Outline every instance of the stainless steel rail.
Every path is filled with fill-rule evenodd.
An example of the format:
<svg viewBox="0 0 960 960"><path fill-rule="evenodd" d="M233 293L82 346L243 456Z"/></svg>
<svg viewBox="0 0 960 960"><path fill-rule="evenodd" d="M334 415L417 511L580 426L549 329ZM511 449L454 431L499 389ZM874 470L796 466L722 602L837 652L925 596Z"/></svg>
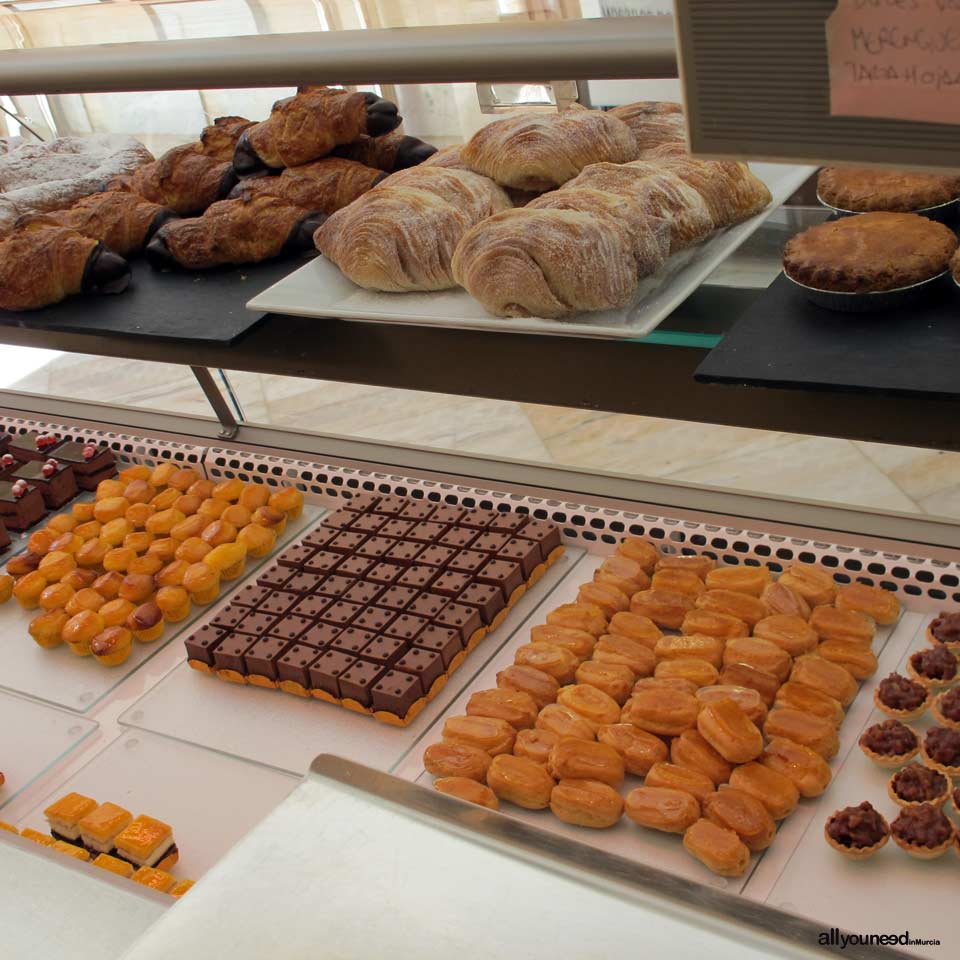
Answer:
<svg viewBox="0 0 960 960"><path fill-rule="evenodd" d="M0 54L0 91L8 95L79 93L301 85L308 83L425 83L479 81L541 81L548 78L595 79L677 77L677 63L672 17L643 17L549 22L509 23L286 34L139 43L108 44L11 51Z"/></svg>

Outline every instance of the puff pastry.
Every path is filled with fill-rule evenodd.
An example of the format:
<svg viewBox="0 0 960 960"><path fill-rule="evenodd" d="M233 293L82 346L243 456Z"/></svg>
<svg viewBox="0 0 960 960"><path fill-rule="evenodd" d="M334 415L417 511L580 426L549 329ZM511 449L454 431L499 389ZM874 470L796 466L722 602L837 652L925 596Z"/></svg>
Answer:
<svg viewBox="0 0 960 960"><path fill-rule="evenodd" d="M679 629L687 613L693 608L694 599L687 595L673 591L651 589L635 593L631 599L631 612L648 618L661 628Z"/></svg>
<svg viewBox="0 0 960 960"><path fill-rule="evenodd" d="M872 618L878 624L889 625L897 621L900 613L900 604L896 596L890 591L860 583L852 583L837 588L836 605L838 609L860 613Z"/></svg>
<svg viewBox="0 0 960 960"><path fill-rule="evenodd" d="M730 787L753 796L765 806L775 820L784 819L794 811L799 801L799 790L793 780L781 773L757 762L753 762L734 767L729 780Z"/></svg>
<svg viewBox="0 0 960 960"><path fill-rule="evenodd" d="M838 640L826 640L819 645L817 652L820 657L843 667L855 678L859 680L867 679L876 672L878 665L877 658L869 648L858 642Z"/></svg>
<svg viewBox="0 0 960 960"><path fill-rule="evenodd" d="M755 626L753 632L754 637L773 643L786 652L789 656L794 657L809 653L816 649L818 642L818 634L805 620L797 616L782 614L774 614L758 622ZM816 609L830 609L825 607Z"/></svg>
<svg viewBox="0 0 960 960"><path fill-rule="evenodd" d="M531 667L554 678L560 684L572 682L580 662L576 655L569 650L552 644L534 642L522 646L515 652L515 664L519 666Z"/></svg>
<svg viewBox="0 0 960 960"><path fill-rule="evenodd" d="M526 809L544 809L549 806L551 793L554 786L554 780L544 767L525 757L503 754L494 758L487 773L487 784L500 800L505 800Z"/></svg>
<svg viewBox="0 0 960 960"><path fill-rule="evenodd" d="M695 571L686 569L668 567L655 572L651 581L651 588L656 591L671 591L685 594L694 598L706 591L705 583Z"/></svg>
<svg viewBox="0 0 960 960"><path fill-rule="evenodd" d="M721 666L726 645L724 640L716 637L704 634L686 634L678 636L666 636L661 638L656 645L654 652L659 661L667 660L692 658L704 660L717 668Z"/></svg>
<svg viewBox="0 0 960 960"><path fill-rule="evenodd" d="M799 618L805 621L809 619L811 612L810 606L805 598L787 585L778 580L767 585L760 598L766 603L771 615L785 615Z"/></svg>
<svg viewBox="0 0 960 960"><path fill-rule="evenodd" d="M493 756L511 751L516 737L516 730L504 720L491 718L472 716L456 716L446 719L443 728L443 738L447 743L462 744L478 748Z"/></svg>
<svg viewBox="0 0 960 960"><path fill-rule="evenodd" d="M466 709L467 716L478 716L504 720L517 730L533 727L539 710L535 700L527 692L498 688L474 692L469 698Z"/></svg>
<svg viewBox="0 0 960 960"><path fill-rule="evenodd" d="M778 582L794 591L804 598L811 608L819 605L832 603L836 595L836 586L830 573L817 566L801 563L793 563L781 575Z"/></svg>
<svg viewBox="0 0 960 960"><path fill-rule="evenodd" d="M558 681L550 674L534 667L518 664L514 664L497 673L497 685L502 688L516 690L524 692L531 696L539 709L556 700L560 687Z"/></svg>
<svg viewBox="0 0 960 960"><path fill-rule="evenodd" d="M574 684L563 687L558 694L557 703L572 710L595 727L618 722L621 714L621 707L613 698L597 688L584 684Z"/></svg>
<svg viewBox="0 0 960 960"><path fill-rule="evenodd" d="M827 694L805 684L792 681L788 681L781 686L776 695L775 704L779 707L785 707L793 709L826 719L838 726L842 723L844 716L844 708L840 702Z"/></svg>
<svg viewBox="0 0 960 960"><path fill-rule="evenodd" d="M592 780L610 784L616 788L622 783L625 775L625 765L622 756L614 747L602 742L571 739L560 740L551 750L548 758L547 769L552 777L558 780Z"/></svg>
<svg viewBox="0 0 960 960"><path fill-rule="evenodd" d="M671 741L670 752L670 759L674 765L693 770L707 776L713 784L718 785L728 780L733 768L707 741L697 729L688 729Z"/></svg>
<svg viewBox="0 0 960 960"><path fill-rule="evenodd" d="M618 555L614 555L606 558L594 575L594 580L601 583L609 583L615 586L629 597L635 592L646 589L650 586L650 577L638 561Z"/></svg>
<svg viewBox="0 0 960 960"><path fill-rule="evenodd" d="M767 708L759 694L756 690L747 687L732 685L716 684L699 688L695 694L699 701L704 704L727 698L732 699L753 723L760 727L767 715Z"/></svg>
<svg viewBox="0 0 960 960"><path fill-rule="evenodd" d="M696 725L700 704L692 694L665 688L649 688L640 690L631 697L623 707L621 719L651 733L666 736L675 736Z"/></svg>
<svg viewBox="0 0 960 960"><path fill-rule="evenodd" d="M607 617L600 608L592 604L579 602L561 605L548 613L546 619L547 624L585 631L597 638L606 632Z"/></svg>
<svg viewBox="0 0 960 960"><path fill-rule="evenodd" d="M662 631L657 626L649 617L629 612L617 613L610 621L607 630L608 635L620 636L638 642L652 650L662 635Z"/></svg>
<svg viewBox="0 0 960 960"><path fill-rule="evenodd" d="M703 802L703 813L706 818L720 826L734 831L752 852L758 852L767 848L772 842L776 834L776 825L765 806L754 797L741 791L725 786L718 791L707 796Z"/></svg>
<svg viewBox="0 0 960 960"><path fill-rule="evenodd" d="M666 744L661 738L638 728L631 723L615 723L598 727L597 738L599 742L613 748L621 756L626 772L638 776L645 776L654 764L665 761L668 755Z"/></svg>
<svg viewBox="0 0 960 960"><path fill-rule="evenodd" d="M681 634L700 634L717 637L725 640L735 637L744 637L750 635L750 628L743 620L727 614L701 609L694 609L687 613L680 627Z"/></svg>
<svg viewBox="0 0 960 960"><path fill-rule="evenodd" d="M595 740L596 727L574 711L569 708L559 704L549 704L541 710L535 723L536 729L543 730L556 734L560 739L569 738L583 740Z"/></svg>
<svg viewBox="0 0 960 960"><path fill-rule="evenodd" d="M728 640L723 655L723 665L738 664L746 664L774 676L782 683L791 672L792 660L790 654L773 642L757 637L747 637Z"/></svg>
<svg viewBox="0 0 960 960"><path fill-rule="evenodd" d="M621 555L637 561L649 575L653 573L660 558L660 554L656 546L649 540L639 537L626 537L617 547L616 552Z"/></svg>
<svg viewBox="0 0 960 960"><path fill-rule="evenodd" d="M713 872L722 876L737 877L745 873L750 861L750 851L734 831L718 825L707 819L701 818L684 832L683 843L686 850Z"/></svg>
<svg viewBox="0 0 960 960"><path fill-rule="evenodd" d="M696 688L712 685L716 683L719 677L718 669L706 660L694 658L679 658L675 659L662 660L655 668L654 676L659 679L680 678L687 680Z"/></svg>
<svg viewBox="0 0 960 960"><path fill-rule="evenodd" d="M704 554L674 554L662 556L657 562L656 570L669 569L680 569L693 571L702 581L706 578L707 574L716 567L716 560Z"/></svg>
<svg viewBox="0 0 960 960"><path fill-rule="evenodd" d="M201 134L199 145L200 152L214 160L221 162L232 162L237 142L244 131L253 125L252 121L236 116L216 117L214 123L205 127Z"/></svg>
<svg viewBox="0 0 960 960"><path fill-rule="evenodd" d="M593 581L584 584L578 589L577 602L592 604L600 608L607 617L611 617L620 612L627 612L631 598L618 587L613 584Z"/></svg>
<svg viewBox="0 0 960 960"><path fill-rule="evenodd" d="M582 663L577 669L575 678L577 683L592 686L603 692L621 706L629 696L636 678L632 670L624 665L612 663L605 663L593 660Z"/></svg>
<svg viewBox="0 0 960 960"><path fill-rule="evenodd" d="M666 101L644 101L635 103L613 107L609 112L627 125L635 141L638 156L645 155L655 148L667 143L677 145L686 150L686 135L683 109L680 104Z"/></svg>
<svg viewBox="0 0 960 960"><path fill-rule="evenodd" d="M810 626L819 636L821 640L836 640L859 643L868 646L872 643L876 630L875 622L869 617L856 611L821 605L814 609L809 619Z"/></svg>
<svg viewBox="0 0 960 960"><path fill-rule="evenodd" d="M697 729L708 743L726 760L731 763L745 763L754 759L763 752L763 737L759 729L732 698L724 698L703 705L697 717Z"/></svg>
<svg viewBox="0 0 960 960"><path fill-rule="evenodd" d="M790 675L790 680L798 682L814 688L832 697L846 707L853 701L858 689L858 683L847 670L814 654L808 654L795 659Z"/></svg>
<svg viewBox="0 0 960 960"><path fill-rule="evenodd" d="M670 788L643 786L630 791L625 798L624 810L627 817L641 826L669 833L682 833L700 818L700 805L696 798L682 790Z"/></svg>
<svg viewBox="0 0 960 960"><path fill-rule="evenodd" d="M406 135L398 129L384 135L374 137L362 135L351 143L334 148L333 155L390 173L419 165L437 154L437 149L432 145L414 137Z"/></svg>
<svg viewBox="0 0 960 960"><path fill-rule="evenodd" d="M437 791L464 801L495 810L499 809L499 802L497 797L489 787L472 779L454 776L441 778L434 781L434 787Z"/></svg>
<svg viewBox="0 0 960 960"><path fill-rule="evenodd" d="M691 794L701 803L715 788L711 778L698 770L663 761L656 764L649 770L645 779L645 785L663 788L679 789Z"/></svg>
<svg viewBox="0 0 960 960"><path fill-rule="evenodd" d="M626 637L610 634L599 637L591 658L598 663L626 666L636 677L647 677L653 673L656 663L656 657L652 650L638 641Z"/></svg>
<svg viewBox="0 0 960 960"><path fill-rule="evenodd" d="M839 748L838 736L836 726L829 720L789 708L777 708L770 713L764 725L764 734L770 739L781 737L810 748L828 760L836 756Z"/></svg>
<svg viewBox="0 0 960 960"><path fill-rule="evenodd" d="M623 811L623 801L619 793L612 787L605 783L588 780L573 780L561 780L552 790L550 802L550 809L558 819L574 825L600 829L612 827L619 821Z"/></svg>
<svg viewBox="0 0 960 960"><path fill-rule="evenodd" d="M435 777L464 777L484 783L491 761L490 755L483 749L463 743L453 743L440 742L429 745L423 755L424 768Z"/></svg>
<svg viewBox="0 0 960 960"><path fill-rule="evenodd" d="M711 589L696 599L696 606L700 609L732 616L745 622L752 627L761 620L770 614L764 602L758 598L746 594L728 590Z"/></svg>
<svg viewBox="0 0 960 960"><path fill-rule="evenodd" d="M795 784L801 796L808 798L820 796L831 782L832 774L829 766L822 756L812 749L783 738L775 737L770 739L759 761L762 765L787 778Z"/></svg>
<svg viewBox="0 0 960 960"><path fill-rule="evenodd" d="M546 767L550 752L560 739L558 735L549 730L535 729L518 730L513 752L515 756L526 758Z"/></svg>

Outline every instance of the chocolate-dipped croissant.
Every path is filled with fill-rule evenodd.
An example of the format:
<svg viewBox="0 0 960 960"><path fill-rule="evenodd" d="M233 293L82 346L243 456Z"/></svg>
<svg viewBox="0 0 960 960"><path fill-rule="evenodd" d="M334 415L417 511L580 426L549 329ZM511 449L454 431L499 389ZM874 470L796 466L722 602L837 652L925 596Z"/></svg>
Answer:
<svg viewBox="0 0 960 960"><path fill-rule="evenodd" d="M389 173L419 165L437 152L437 148L424 141L396 130L381 137L362 136L352 143L336 147L333 152L334 156L352 160Z"/></svg>
<svg viewBox="0 0 960 960"><path fill-rule="evenodd" d="M307 210L320 211L329 215L348 205L387 176L383 171L344 159L330 157L296 167L287 168L278 176L265 176L246 179L235 187L230 196L234 199L245 192L253 196L271 196L278 197Z"/></svg>
<svg viewBox="0 0 960 960"><path fill-rule="evenodd" d="M137 194L112 191L86 197L64 210L52 212L44 216L46 220L75 231L85 236L102 242L113 251L124 257L140 252L158 229L165 223L177 217L175 211L144 199Z"/></svg>
<svg viewBox="0 0 960 960"><path fill-rule="evenodd" d="M0 310L32 310L58 302L73 294L84 293L119 293L129 285L130 269L127 261L95 240L63 227L48 222L41 216L18 224L12 233L0 242Z"/></svg>
<svg viewBox="0 0 960 960"><path fill-rule="evenodd" d="M184 267L190 269L204 269L220 265L259 262L285 253L308 249L313 246L313 233L326 219L324 214L307 211L278 197L244 195L236 199L222 201L212 205L203 216L169 223L156 234L146 248L147 260L156 268Z"/></svg>
<svg viewBox="0 0 960 960"><path fill-rule="evenodd" d="M396 105L373 94L326 87L304 87L294 96L274 103L269 119L255 124L242 132L232 161L237 175L246 176L267 168L277 169L300 165L328 155L337 146L353 142L363 135L378 137L393 131L401 122Z"/></svg>
<svg viewBox="0 0 960 960"><path fill-rule="evenodd" d="M130 175L114 178L104 185L105 191L116 190L135 193L152 202L168 207L181 216L191 216L202 212L212 203L227 196L236 183L236 176L230 163L220 161L201 152L199 143L195 142L173 148L155 161L138 168Z"/></svg>
<svg viewBox="0 0 960 960"><path fill-rule="evenodd" d="M199 143L201 152L207 156L220 162L232 162L237 143L242 133L253 125L253 121L240 117L231 116L216 118L213 124L208 126L202 131Z"/></svg>

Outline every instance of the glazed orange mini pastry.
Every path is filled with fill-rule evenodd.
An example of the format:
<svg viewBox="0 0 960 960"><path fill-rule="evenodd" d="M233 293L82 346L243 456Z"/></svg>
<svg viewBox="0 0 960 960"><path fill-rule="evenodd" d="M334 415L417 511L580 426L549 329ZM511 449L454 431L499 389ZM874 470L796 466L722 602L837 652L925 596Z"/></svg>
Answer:
<svg viewBox="0 0 960 960"><path fill-rule="evenodd" d="M201 562L218 572L223 580L235 579L243 573L246 560L246 549L241 543L233 542L227 542L216 546L205 556Z"/></svg>
<svg viewBox="0 0 960 960"><path fill-rule="evenodd" d="M529 643L518 648L515 654L515 664L534 668L551 676L561 684L570 682L574 679L575 673L580 661L572 652L564 648L545 643Z"/></svg>
<svg viewBox="0 0 960 960"><path fill-rule="evenodd" d="M694 602L693 598L685 594L667 590L651 589L635 593L631 599L630 606L631 612L648 618L661 628L679 629L686 615L693 607Z"/></svg>
<svg viewBox="0 0 960 960"><path fill-rule="evenodd" d="M690 679L678 677L664 677L647 677L638 679L633 686L632 693L639 693L648 690L665 690L678 691L688 694L696 694L698 688Z"/></svg>
<svg viewBox="0 0 960 960"><path fill-rule="evenodd" d="M856 680L863 680L869 678L876 672L878 665L877 659L869 647L855 641L827 640L821 642L817 650L817 655L826 660L845 668Z"/></svg>
<svg viewBox="0 0 960 960"><path fill-rule="evenodd" d="M561 738L569 738L585 740L595 740L596 728L573 710L559 704L549 704L540 711L535 724L537 729L546 730Z"/></svg>
<svg viewBox="0 0 960 960"><path fill-rule="evenodd" d="M600 636L591 655L593 660L600 663L625 666L631 670L635 676L644 677L652 674L656 664L656 657L652 650L639 641L632 640L626 637L611 634Z"/></svg>
<svg viewBox="0 0 960 960"><path fill-rule="evenodd" d="M750 688L732 685L716 684L699 688L694 694L702 705L724 699L732 699L750 720L759 727L767 717L767 708L758 692Z"/></svg>
<svg viewBox="0 0 960 960"><path fill-rule="evenodd" d="M648 647L652 650L663 633L652 620L645 616L629 612L622 612L612 617L607 628L607 635L621 636L638 642Z"/></svg>
<svg viewBox="0 0 960 960"><path fill-rule="evenodd" d="M794 563L789 566L781 575L778 580L781 585L789 588L802 597L808 604L812 608L819 605L832 603L836 595L836 586L831 574L819 567L810 564Z"/></svg>
<svg viewBox="0 0 960 960"><path fill-rule="evenodd" d="M94 637L103 631L105 625L99 613L92 611L83 611L70 618L64 626L61 634L63 641L67 643L72 653L82 657L91 655L90 644Z"/></svg>
<svg viewBox="0 0 960 960"><path fill-rule="evenodd" d="M120 665L128 659L132 650L132 636L129 630L121 626L107 627L90 642L90 652L99 663L105 666L113 666Z"/></svg>
<svg viewBox="0 0 960 960"><path fill-rule="evenodd" d="M434 781L434 788L444 794L471 803L494 810L499 809L499 802L496 796L489 787L474 780L463 777L445 777Z"/></svg>
<svg viewBox="0 0 960 960"><path fill-rule="evenodd" d="M734 617L745 622L752 627L761 620L769 615L769 611L764 603L758 598L750 595L729 590L711 589L696 599L696 606L701 609Z"/></svg>
<svg viewBox="0 0 960 960"><path fill-rule="evenodd" d="M238 502L252 512L258 508L268 505L271 490L265 484L249 483L244 485L241 491ZM214 486L211 482L209 492L191 487L188 492L207 497L212 495Z"/></svg>
<svg viewBox="0 0 960 960"><path fill-rule="evenodd" d="M786 777L793 782L802 797L809 798L820 796L824 792L831 781L832 776L830 768L822 756L809 748L782 738L772 738L768 742L764 752L758 760L762 765Z"/></svg>
<svg viewBox="0 0 960 960"><path fill-rule="evenodd" d="M635 675L628 667L619 664L605 663L590 660L583 663L577 668L575 679L578 684L588 685L604 692L618 704L622 706L630 696L635 679Z"/></svg>
<svg viewBox="0 0 960 960"><path fill-rule="evenodd" d="M482 749L492 756L503 753L508 753L512 749L516 734L515 729L503 720L472 716L457 716L446 719L443 728L443 738L446 742L464 744Z"/></svg>
<svg viewBox="0 0 960 960"><path fill-rule="evenodd" d="M163 586L156 593L156 603L168 622L178 622L189 616L192 606L189 594L182 586Z"/></svg>
<svg viewBox="0 0 960 960"><path fill-rule="evenodd" d="M572 710L595 727L618 722L620 718L621 707L613 698L597 688L583 684L574 684L561 688L558 695L557 703Z"/></svg>
<svg viewBox="0 0 960 960"><path fill-rule="evenodd" d="M665 636L658 641L654 649L655 655L659 661L681 659L698 659L706 661L719 669L722 663L726 642L722 639L713 636L701 634L687 634L678 636Z"/></svg>
<svg viewBox="0 0 960 960"><path fill-rule="evenodd" d="M599 583L607 583L616 587L629 597L635 592L649 588L650 584L650 578L639 562L620 555L613 555L605 559L594 575L594 580Z"/></svg>
<svg viewBox="0 0 960 960"><path fill-rule="evenodd" d="M793 658L815 650L819 640L817 632L803 619L798 616L774 614L758 622L755 626L753 632L754 637L774 643ZM832 608L818 607L817 610L827 610Z"/></svg>
<svg viewBox="0 0 960 960"><path fill-rule="evenodd" d="M556 701L560 686L556 679L551 675L533 667L514 664L505 668L497 674L497 685L501 688L521 691L528 694L534 701L539 709Z"/></svg>
<svg viewBox="0 0 960 960"><path fill-rule="evenodd" d="M486 774L491 762L491 756L480 748L460 743L439 742L428 746L423 755L424 768L434 777L464 777L485 783Z"/></svg>
<svg viewBox="0 0 960 960"><path fill-rule="evenodd" d="M561 606L548 613L546 619L547 624L572 628L590 633L596 638L605 633L608 619L600 608L593 604L578 602Z"/></svg>
<svg viewBox="0 0 960 960"><path fill-rule="evenodd" d="M809 620L810 627L818 634L821 640L839 640L847 642L856 642L869 647L873 640L876 630L876 624L870 617L856 611L822 605L814 609Z"/></svg>
<svg viewBox="0 0 960 960"><path fill-rule="evenodd" d="M824 830L826 842L836 851L852 859L866 859L882 848L887 842L890 836L890 828L883 816L865 801L857 806L846 807L833 813L827 820Z"/></svg>
<svg viewBox="0 0 960 960"><path fill-rule="evenodd" d="M530 636L531 642L552 644L569 650L581 661L587 659L594 649L596 639L592 634L585 631L573 628L547 624L534 626L531 630Z"/></svg>
<svg viewBox="0 0 960 960"><path fill-rule="evenodd" d="M276 544L276 534L265 527L252 522L241 528L237 536L237 542L245 547L249 556L256 559L267 556L274 548Z"/></svg>
<svg viewBox="0 0 960 960"><path fill-rule="evenodd" d="M280 489L270 495L268 505L286 514L288 520L295 520L302 514L304 499L302 493L294 487Z"/></svg>
<svg viewBox="0 0 960 960"><path fill-rule="evenodd" d="M257 508L253 511L251 519L253 523L263 526L272 531L278 536L282 535L287 525L287 515L281 511L269 506L265 506ZM212 500L205 503L218 503Z"/></svg>
<svg viewBox="0 0 960 960"><path fill-rule="evenodd" d="M667 760L667 747L661 738L640 729L629 723L616 723L602 726L597 730L597 738L599 742L613 748L620 754L626 772L638 776L645 776L653 765Z"/></svg>
<svg viewBox="0 0 960 960"><path fill-rule="evenodd" d="M856 695L858 688L857 682L847 670L814 654L808 654L795 659L790 675L790 680L810 686L836 699L845 707L851 703Z"/></svg>
<svg viewBox="0 0 960 960"><path fill-rule="evenodd" d="M709 661L693 658L664 660L657 664L654 674L655 678L680 678L689 680L695 689L716 684L719 676L718 670Z"/></svg>
<svg viewBox="0 0 960 960"><path fill-rule="evenodd" d="M514 756L527 758L545 767L548 761L550 750L559 742L560 737L551 731L535 729L525 729L518 732L513 751Z"/></svg>
<svg viewBox="0 0 960 960"><path fill-rule="evenodd" d="M529 759L523 757L504 754L494 757L487 773L487 784L500 800L505 800L523 808L537 810L549 807L551 793L554 786L554 780L544 767Z"/></svg>
<svg viewBox="0 0 960 960"><path fill-rule="evenodd" d="M788 681L780 687L776 695L775 706L795 709L828 720L836 726L841 724L845 715L843 707L837 700L822 692L806 685L792 681Z"/></svg>
<svg viewBox="0 0 960 960"><path fill-rule="evenodd" d="M613 827L619 820L623 811L623 800L619 793L612 787L605 783L588 780L572 780L561 780L551 791L550 810L562 821L573 825L599 829Z"/></svg>
<svg viewBox="0 0 960 960"><path fill-rule="evenodd" d="M39 615L30 622L28 629L29 634L40 647L50 649L60 645L63 641L62 635L63 629L69 619L69 615L64 610L54 609Z"/></svg>
<svg viewBox="0 0 960 960"><path fill-rule="evenodd" d="M191 564L184 574L183 583L184 588L190 593L193 602L199 604L211 603L218 596L220 587L220 572L202 562Z"/></svg>
<svg viewBox="0 0 960 960"><path fill-rule="evenodd" d="M703 705L697 718L697 729L707 742L726 760L731 763L745 763L759 756L763 749L763 737L758 728L732 698L726 698Z"/></svg>
<svg viewBox="0 0 960 960"><path fill-rule="evenodd" d="M674 765L696 771L707 776L713 784L718 785L727 781L733 768L703 737L696 729L686 730L670 742L670 759Z"/></svg>
<svg viewBox="0 0 960 960"><path fill-rule="evenodd" d="M474 692L467 702L466 712L468 716L478 716L504 720L517 730L534 727L538 712L537 704L531 696L524 692L499 688Z"/></svg>
<svg viewBox="0 0 960 960"><path fill-rule="evenodd" d="M620 543L617 548L617 553L638 562L647 574L653 573L660 558L659 550L649 541L641 538L627 538Z"/></svg>
<svg viewBox="0 0 960 960"><path fill-rule="evenodd" d="M630 723L648 732L664 736L675 736L696 725L700 706L695 696L676 690L651 688L638 691L625 703L620 721Z"/></svg>
<svg viewBox="0 0 960 960"><path fill-rule="evenodd" d="M746 871L750 861L750 851L734 831L718 825L707 819L702 818L688 828L684 833L683 844L686 850L713 872L721 876L736 877L743 875Z"/></svg>
<svg viewBox="0 0 960 960"><path fill-rule="evenodd" d="M164 512L173 508L173 504L180 498L181 492L172 487L164 490L159 493L153 498L148 506L153 508L152 516L160 512Z"/></svg>
<svg viewBox="0 0 960 960"><path fill-rule="evenodd" d="M729 786L753 796L765 806L775 820L784 819L794 811L799 800L799 790L793 780L771 768L755 762L734 767L729 780Z"/></svg>
<svg viewBox="0 0 960 960"><path fill-rule="evenodd" d="M724 666L720 674L719 683L725 685L743 686L756 690L767 707L773 704L777 692L781 684L778 678L766 672L743 663L733 663Z"/></svg>
<svg viewBox="0 0 960 960"><path fill-rule="evenodd" d="M584 584L579 588L577 599L578 604L591 604L597 607L609 618L620 612L624 612L628 610L631 598L618 587L612 584L597 581Z"/></svg>
<svg viewBox="0 0 960 960"><path fill-rule="evenodd" d="M92 588L82 588L74 593L64 608L65 612L72 616L84 610L99 610L106 602L104 597L97 591Z"/></svg>
<svg viewBox="0 0 960 960"><path fill-rule="evenodd" d="M703 802L703 813L705 817L720 826L734 831L751 852L758 852L767 848L772 842L776 833L776 824L762 803L750 795L725 786L719 791L708 795Z"/></svg>
<svg viewBox="0 0 960 960"><path fill-rule="evenodd" d="M656 570L669 569L680 569L693 571L702 580L706 579L707 574L716 567L716 561L707 555L684 554L682 555L667 555L661 556L656 565Z"/></svg>
<svg viewBox="0 0 960 960"><path fill-rule="evenodd" d="M624 761L619 752L611 746L602 742L571 739L561 739L551 750L548 757L547 770L552 777L558 780L570 779L600 781L615 787L622 783L625 775Z"/></svg>
<svg viewBox="0 0 960 960"><path fill-rule="evenodd" d="M828 760L836 756L839 749L838 736L836 726L829 720L811 715L798 710L786 708L778 708L770 713L764 725L764 733L768 739L782 737L812 749Z"/></svg>
<svg viewBox="0 0 960 960"><path fill-rule="evenodd" d="M41 571L37 570L24 574L15 584L12 591L13 597L24 610L35 610L39 605L39 598L50 583Z"/></svg>
<svg viewBox="0 0 960 960"><path fill-rule="evenodd" d="M188 565L198 563L214 548L199 537L192 537L177 544L174 555L176 559L185 561Z"/></svg>
<svg viewBox="0 0 960 960"><path fill-rule="evenodd" d="M145 643L154 641L162 635L165 625L162 612L155 602L147 602L135 608L128 618L126 625L132 632L135 638L140 642Z"/></svg>
<svg viewBox="0 0 960 960"><path fill-rule="evenodd" d="M710 777L700 771L663 761L653 765L646 775L645 784L651 786L675 789L679 789L691 794L700 801L714 791L715 787Z"/></svg>
<svg viewBox="0 0 960 960"><path fill-rule="evenodd" d="M104 604L98 611L102 618L106 627L119 626L124 625L136 606L130 602L118 597Z"/></svg>
<svg viewBox="0 0 960 960"><path fill-rule="evenodd" d="M213 526L208 520L209 519L198 514L194 514L175 524L168 532L169 536L173 539L182 542L190 538L201 536L208 526Z"/></svg>
<svg viewBox="0 0 960 960"><path fill-rule="evenodd" d="M198 511L198 515L206 517L211 521L219 518L226 509L228 505L226 501L209 498L203 501ZM282 527L285 528L286 522L286 515L278 512L282 518ZM260 512L257 510L254 515ZM282 532L282 528L278 532Z"/></svg>
<svg viewBox="0 0 960 960"><path fill-rule="evenodd" d="M651 580L651 589L655 591L664 591L680 593L693 598L705 592L706 586L704 582L693 570L673 568L664 568L656 571Z"/></svg>
<svg viewBox="0 0 960 960"><path fill-rule="evenodd" d="M864 614L880 625L889 625L895 623L900 614L900 604L895 594L882 588L859 583L852 583L837 588L836 605L838 609Z"/></svg>
<svg viewBox="0 0 960 960"><path fill-rule="evenodd" d="M665 832L681 834L700 818L700 803L690 794L678 789L643 786L630 791L625 798L624 811L627 817L640 826Z"/></svg>
<svg viewBox="0 0 960 960"><path fill-rule="evenodd" d="M772 574L766 566L745 566L728 566L718 567L710 572L706 578L706 587L711 590L725 590L748 594L758 598L762 595L763 591L772 582Z"/></svg>
<svg viewBox="0 0 960 960"><path fill-rule="evenodd" d="M680 627L681 633L689 635L695 634L713 636L724 640L732 638L749 636L750 628L743 620L727 614L698 609L694 609L687 613Z"/></svg>
<svg viewBox="0 0 960 960"><path fill-rule="evenodd" d="M13 596L13 590L15 583L14 577L7 575L0 575L0 605L8 602ZM52 609L58 606L62 606L62 604L56 604L50 607L45 607L45 609ZM40 597L42 597L48 587L40 593Z"/></svg>
<svg viewBox="0 0 960 960"><path fill-rule="evenodd" d="M237 530L251 523L252 513L249 509L239 504L231 504L223 513L220 519L224 522L232 524ZM199 508L199 501L196 506ZM183 508L178 506L179 510Z"/></svg>

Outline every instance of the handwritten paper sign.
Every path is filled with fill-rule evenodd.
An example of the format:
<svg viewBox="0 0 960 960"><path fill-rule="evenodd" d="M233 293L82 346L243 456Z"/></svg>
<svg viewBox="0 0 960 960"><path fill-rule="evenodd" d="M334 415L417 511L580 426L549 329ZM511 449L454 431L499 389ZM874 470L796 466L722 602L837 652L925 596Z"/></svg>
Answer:
<svg viewBox="0 0 960 960"><path fill-rule="evenodd" d="M960 0L838 0L837 7L826 23L831 91L831 115L913 120L926 122L960 124Z"/></svg>

